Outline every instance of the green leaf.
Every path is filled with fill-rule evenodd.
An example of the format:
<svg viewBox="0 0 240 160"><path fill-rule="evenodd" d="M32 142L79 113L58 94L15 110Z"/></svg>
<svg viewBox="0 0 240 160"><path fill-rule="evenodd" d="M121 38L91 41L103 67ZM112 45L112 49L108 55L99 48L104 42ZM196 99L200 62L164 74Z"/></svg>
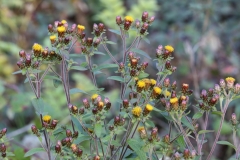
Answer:
<svg viewBox="0 0 240 160"><path fill-rule="evenodd" d="M80 58L84 56L84 54L80 54L76 53L74 54L69 54L69 58Z"/></svg>
<svg viewBox="0 0 240 160"><path fill-rule="evenodd" d="M135 151L138 156L139 159L141 160L145 160L147 159L145 151L142 150L141 148L142 148L144 144L143 141L141 141L134 139L131 139L127 140L127 142L131 148Z"/></svg>
<svg viewBox="0 0 240 160"><path fill-rule="evenodd" d="M119 66L116 64L104 64L99 66L98 66L92 70L94 72L98 71L102 69L111 68L115 68Z"/></svg>
<svg viewBox="0 0 240 160"><path fill-rule="evenodd" d="M120 30L109 29L107 30L118 35L122 35L121 34Z"/></svg>
<svg viewBox="0 0 240 160"><path fill-rule="evenodd" d="M124 79L120 76L111 76L106 79L109 79L117 81L124 82Z"/></svg>
<svg viewBox="0 0 240 160"><path fill-rule="evenodd" d="M116 43L112 41L106 41L107 44L111 44L115 45Z"/></svg>
<svg viewBox="0 0 240 160"><path fill-rule="evenodd" d="M200 112L196 112L198 113L195 113L192 119L198 119L202 117L203 115L204 114Z"/></svg>
<svg viewBox="0 0 240 160"><path fill-rule="evenodd" d="M135 48L134 48L130 50L141 55L149 59L151 59L151 57L145 52L139 49Z"/></svg>
<svg viewBox="0 0 240 160"><path fill-rule="evenodd" d="M150 126L151 127L155 127L155 124L150 120L146 120L146 124Z"/></svg>
<svg viewBox="0 0 240 160"><path fill-rule="evenodd" d="M148 38L144 37L142 38L146 43L150 44L150 42Z"/></svg>
<svg viewBox="0 0 240 160"><path fill-rule="evenodd" d="M233 97L233 100L238 99L240 98L240 95Z"/></svg>
<svg viewBox="0 0 240 160"><path fill-rule="evenodd" d="M220 116L222 116L222 112L220 111L213 111L210 113Z"/></svg>
<svg viewBox="0 0 240 160"><path fill-rule="evenodd" d="M70 91L70 94L82 93L87 94L89 93L86 93L86 92L82 90L77 88L72 88L74 89L70 89L69 93Z"/></svg>
<svg viewBox="0 0 240 160"><path fill-rule="evenodd" d="M88 135L79 135L77 139L75 140L74 141L75 144L78 144L84 141L89 140L92 138Z"/></svg>
<svg viewBox="0 0 240 160"><path fill-rule="evenodd" d="M185 147L185 142L183 136L179 136L176 140L177 140L177 144L179 145L181 149L184 149Z"/></svg>
<svg viewBox="0 0 240 160"><path fill-rule="evenodd" d="M200 130L198 133L198 135L206 133L214 132L214 130Z"/></svg>
<svg viewBox="0 0 240 160"><path fill-rule="evenodd" d="M141 72L138 76L139 79L142 79L148 77L150 75L148 73L144 73L143 71L143 73Z"/></svg>
<svg viewBox="0 0 240 160"><path fill-rule="evenodd" d="M94 127L94 131L97 137L100 137L102 132L102 125L100 123L96 123Z"/></svg>
<svg viewBox="0 0 240 160"><path fill-rule="evenodd" d="M61 79L55 76L47 75L43 78L46 79L52 79L53 80L54 79L60 81L61 81Z"/></svg>
<svg viewBox="0 0 240 160"><path fill-rule="evenodd" d="M97 51L94 51L94 54L103 55L107 55L105 53Z"/></svg>
<svg viewBox="0 0 240 160"><path fill-rule="evenodd" d="M24 157L28 157L36 153L43 152L44 152L46 151L42 148L34 148L25 153Z"/></svg>
<svg viewBox="0 0 240 160"><path fill-rule="evenodd" d="M22 73L22 70L18 70L18 71L12 73L13 75Z"/></svg>
<svg viewBox="0 0 240 160"><path fill-rule="evenodd" d="M35 109L38 114L42 114L44 110L44 103L42 99L40 97L39 99L35 98L33 100L32 98L32 103Z"/></svg>
<svg viewBox="0 0 240 160"><path fill-rule="evenodd" d="M226 145L227 145L235 149L236 150L235 146L229 142L227 141L218 141L217 144Z"/></svg>
<svg viewBox="0 0 240 160"><path fill-rule="evenodd" d="M187 119L186 119L184 116L181 120L183 124L192 130L194 130L194 129L193 125L189 123Z"/></svg>
<svg viewBox="0 0 240 160"><path fill-rule="evenodd" d="M70 70L76 70L83 71L87 70L87 68L80 66L71 66Z"/></svg>
<svg viewBox="0 0 240 160"><path fill-rule="evenodd" d="M53 79L53 84L55 88L56 88L61 85L62 81L55 79Z"/></svg>

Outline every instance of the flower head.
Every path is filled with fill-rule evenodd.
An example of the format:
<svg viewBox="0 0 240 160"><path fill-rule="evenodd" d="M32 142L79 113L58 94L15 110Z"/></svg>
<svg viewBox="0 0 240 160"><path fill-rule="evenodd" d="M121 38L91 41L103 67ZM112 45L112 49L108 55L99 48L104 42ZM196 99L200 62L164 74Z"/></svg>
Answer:
<svg viewBox="0 0 240 160"><path fill-rule="evenodd" d="M93 101L100 95L97 94L93 94L91 97L91 98Z"/></svg>
<svg viewBox="0 0 240 160"><path fill-rule="evenodd" d="M62 24L66 24L68 22L66 20L62 20L61 22Z"/></svg>
<svg viewBox="0 0 240 160"><path fill-rule="evenodd" d="M154 87L153 89L155 93L159 95L160 93L161 95L161 91L162 91L160 87Z"/></svg>
<svg viewBox="0 0 240 160"><path fill-rule="evenodd" d="M138 128L138 132L141 132L145 130L146 129L142 126Z"/></svg>
<svg viewBox="0 0 240 160"><path fill-rule="evenodd" d="M137 86L141 88L145 87L146 83L142 80L140 80L137 82Z"/></svg>
<svg viewBox="0 0 240 160"><path fill-rule="evenodd" d="M42 116L44 117L42 118L44 122L49 124L51 120L51 116L49 115L44 115L46 116Z"/></svg>
<svg viewBox="0 0 240 160"><path fill-rule="evenodd" d="M81 25L77 25L78 30L82 30L81 31L85 30L85 26Z"/></svg>
<svg viewBox="0 0 240 160"><path fill-rule="evenodd" d="M152 86L156 85L156 80L152 79L150 79L151 83Z"/></svg>
<svg viewBox="0 0 240 160"><path fill-rule="evenodd" d="M164 93L165 97L170 97L171 95L171 93L170 92L166 90Z"/></svg>
<svg viewBox="0 0 240 160"><path fill-rule="evenodd" d="M178 102L178 98L176 97L172 98L170 100L171 105L172 104L174 104Z"/></svg>
<svg viewBox="0 0 240 160"><path fill-rule="evenodd" d="M227 87L230 88L232 88L234 84L235 80L233 77L228 77L225 79L227 83Z"/></svg>
<svg viewBox="0 0 240 160"><path fill-rule="evenodd" d="M174 48L172 46L168 45L166 47L165 45L165 50L170 51L168 52L173 52L174 50Z"/></svg>
<svg viewBox="0 0 240 160"><path fill-rule="evenodd" d="M132 114L137 117L141 117L140 116L142 112L142 108L138 106L134 107L132 110Z"/></svg>
<svg viewBox="0 0 240 160"><path fill-rule="evenodd" d="M56 39L56 35L53 35L48 38L52 41L55 41Z"/></svg>
<svg viewBox="0 0 240 160"><path fill-rule="evenodd" d="M65 33L66 32L66 28L63 26L59 26L58 28L57 26L57 31L60 33Z"/></svg>
<svg viewBox="0 0 240 160"><path fill-rule="evenodd" d="M145 108L146 110L150 112L151 111L153 110L153 106L149 104L147 104Z"/></svg>
<svg viewBox="0 0 240 160"><path fill-rule="evenodd" d="M127 21L131 23L134 21L133 17L129 16L125 16L125 21Z"/></svg>
<svg viewBox="0 0 240 160"><path fill-rule="evenodd" d="M36 52L41 52L43 49L41 45L37 43L33 43L35 44L32 46L33 51Z"/></svg>

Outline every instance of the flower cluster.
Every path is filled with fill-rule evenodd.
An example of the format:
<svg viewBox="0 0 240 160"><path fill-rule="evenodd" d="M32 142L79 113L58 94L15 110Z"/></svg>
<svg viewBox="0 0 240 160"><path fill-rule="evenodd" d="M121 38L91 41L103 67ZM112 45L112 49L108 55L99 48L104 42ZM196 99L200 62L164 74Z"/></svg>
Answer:
<svg viewBox="0 0 240 160"><path fill-rule="evenodd" d="M6 151L7 149L7 145L6 147L5 143L1 143L0 146L1 157L2 156L4 159L7 155ZM2 138L6 135L7 131L7 128L3 128L0 132L0 138L1 142L3 142Z"/></svg>

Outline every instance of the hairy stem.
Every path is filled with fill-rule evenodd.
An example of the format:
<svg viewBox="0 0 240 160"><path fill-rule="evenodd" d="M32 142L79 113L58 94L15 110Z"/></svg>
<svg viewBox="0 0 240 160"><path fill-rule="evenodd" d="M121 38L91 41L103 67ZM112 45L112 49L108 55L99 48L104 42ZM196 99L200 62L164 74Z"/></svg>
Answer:
<svg viewBox="0 0 240 160"><path fill-rule="evenodd" d="M205 132L202 136L202 139L199 145L198 150L198 155L200 155L200 160L202 159L201 151L202 149L203 143L205 136ZM205 116L204 129L205 131L207 128L208 121L209 111L207 111Z"/></svg>

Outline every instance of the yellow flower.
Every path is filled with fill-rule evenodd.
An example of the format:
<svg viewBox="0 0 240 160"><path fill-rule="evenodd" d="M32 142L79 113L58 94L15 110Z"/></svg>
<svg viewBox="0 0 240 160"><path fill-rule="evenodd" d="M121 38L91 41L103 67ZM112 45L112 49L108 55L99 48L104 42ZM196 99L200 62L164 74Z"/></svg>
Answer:
<svg viewBox="0 0 240 160"><path fill-rule="evenodd" d="M178 102L178 98L176 96L175 98L171 98L170 101L171 104L174 104Z"/></svg>
<svg viewBox="0 0 240 160"><path fill-rule="evenodd" d="M150 79L151 83L152 86L156 85L156 80L152 79Z"/></svg>
<svg viewBox="0 0 240 160"><path fill-rule="evenodd" d="M42 116L44 117L42 118L44 122L49 124L51 120L51 116L49 115L44 115L46 116Z"/></svg>
<svg viewBox="0 0 240 160"><path fill-rule="evenodd" d="M142 112L142 108L138 106L134 107L132 110L132 114L137 117L141 117L140 116Z"/></svg>
<svg viewBox="0 0 240 160"><path fill-rule="evenodd" d="M235 81L236 80L232 77L228 77L225 79L227 82L228 83L234 83Z"/></svg>
<svg viewBox="0 0 240 160"><path fill-rule="evenodd" d="M66 24L68 22L66 20L62 20L61 22L62 24Z"/></svg>
<svg viewBox="0 0 240 160"><path fill-rule="evenodd" d="M149 104L147 104L145 108L146 108L146 110L150 112L151 111L153 110L153 106Z"/></svg>
<svg viewBox="0 0 240 160"><path fill-rule="evenodd" d="M128 21L132 23L134 21L133 17L129 16L125 16L125 21Z"/></svg>
<svg viewBox="0 0 240 160"><path fill-rule="evenodd" d="M146 131L144 130L146 129L142 126L138 128L138 132Z"/></svg>
<svg viewBox="0 0 240 160"><path fill-rule="evenodd" d="M139 80L137 83L137 86L141 88L145 87L146 84L145 83L143 80Z"/></svg>
<svg viewBox="0 0 240 160"><path fill-rule="evenodd" d="M43 50L42 46L40 44L36 43L34 43L34 45L32 47L33 51L39 52Z"/></svg>
<svg viewBox="0 0 240 160"><path fill-rule="evenodd" d="M164 93L165 97L170 97L171 93L168 91L166 89Z"/></svg>
<svg viewBox="0 0 240 160"><path fill-rule="evenodd" d="M85 30L85 26L81 25L79 25L77 26L78 30L82 30L81 31Z"/></svg>
<svg viewBox="0 0 240 160"><path fill-rule="evenodd" d="M173 52L174 50L174 48L172 46L168 45L166 47L165 45L165 50L170 51L168 52Z"/></svg>
<svg viewBox="0 0 240 160"><path fill-rule="evenodd" d="M51 41L55 41L56 40L56 36L54 35L53 35L49 37Z"/></svg>
<svg viewBox="0 0 240 160"><path fill-rule="evenodd" d="M100 95L96 94L93 94L91 97L92 100L94 100Z"/></svg>
<svg viewBox="0 0 240 160"><path fill-rule="evenodd" d="M60 33L65 33L66 32L66 28L63 26L59 26L58 28L57 26L57 31Z"/></svg>
<svg viewBox="0 0 240 160"><path fill-rule="evenodd" d="M161 88L157 87L155 87L153 88L154 92L154 93L159 94L157 95L161 94L161 90L162 92Z"/></svg>

